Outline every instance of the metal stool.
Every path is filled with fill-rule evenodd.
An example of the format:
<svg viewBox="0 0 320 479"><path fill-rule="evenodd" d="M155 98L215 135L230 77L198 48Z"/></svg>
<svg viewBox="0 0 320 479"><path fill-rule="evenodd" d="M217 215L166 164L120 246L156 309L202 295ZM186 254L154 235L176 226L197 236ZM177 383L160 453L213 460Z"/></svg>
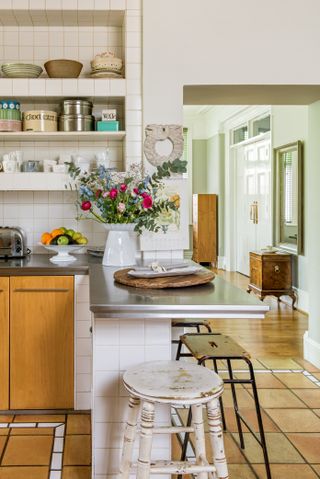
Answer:
<svg viewBox="0 0 320 479"><path fill-rule="evenodd" d="M197 333L201 333L201 327L205 328L209 334L213 332L210 325L209 321L205 320L196 320L198 319L191 320L185 319L182 319L178 320L173 320L172 323L172 328L195 328ZM179 339L172 339L171 343L174 344L178 344L178 346L176 354L176 360L178 360L182 353L181 354L182 344L180 337Z"/></svg>
<svg viewBox="0 0 320 479"><path fill-rule="evenodd" d="M215 372L218 373L218 360L223 360L227 362L229 378L223 380L225 384L230 384L232 393L234 408L238 430L241 448L245 448L242 426L243 422L262 448L263 452L266 470L267 478L271 479L271 474L262 418L257 389L254 372L249 353L244 350L241 346L228 336L221 334L186 334L180 337L181 342L191 353L181 353L177 360L181 357L193 357L197 360L199 365L205 366L205 361L212 360ZM235 384L250 384L252 388L259 430L259 437L240 413L236 393ZM240 379L234 378L232 367L232 360L243 360L247 364L249 372L250 378L246 379ZM181 458L185 460L187 446L189 439L189 434L186 432L183 445ZM225 418L224 419L222 398L220 396L220 405L224 429L226 429ZM193 412L189 410L187 425L189 425Z"/></svg>
<svg viewBox="0 0 320 479"><path fill-rule="evenodd" d="M172 361L152 361L134 367L125 372L123 379L124 385L130 394L128 418L126 426L120 469L122 479L128 479L132 469L137 469L137 479L148 479L150 474L196 474L199 479L208 479L208 473L219 479L228 479L228 472L224 449L223 434L221 426L220 410L218 400L223 391L223 380L216 374L210 370L191 363ZM175 434L181 431L187 433L194 432L195 440L196 462L192 463L187 461L151 461L152 438L153 434ZM156 404L165 404L191 407L192 413L192 419L188 427L164 427L154 428L154 417ZM214 464L209 464L206 457L204 424L203 419L203 405L206 405L210 438ZM140 440L138 461L136 465L132 464L132 455L140 405L140 399L142 402Z"/></svg>

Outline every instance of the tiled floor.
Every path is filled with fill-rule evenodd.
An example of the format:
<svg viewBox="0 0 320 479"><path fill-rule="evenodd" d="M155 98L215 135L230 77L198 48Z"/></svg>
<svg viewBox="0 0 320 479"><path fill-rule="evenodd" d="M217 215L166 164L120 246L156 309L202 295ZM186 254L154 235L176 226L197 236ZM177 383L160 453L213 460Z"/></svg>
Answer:
<svg viewBox="0 0 320 479"><path fill-rule="evenodd" d="M312 479L320 478L320 371L315 372L316 368L303 360L287 358L272 359L263 358L255 361L255 367L260 401L263 408L263 418L273 479L291 479L295 478ZM230 475L230 479L237 479L266 478L261 448L245 427L245 450L240 450L235 418L232 406L232 400L230 386L226 386L226 390L223 394L227 424L227 431L225 435L225 443ZM238 386L238 398L241 411L244 416L257 432L257 423L250 389L250 385ZM247 377L240 367L235 375L240 378ZM174 453L179 453L179 446L175 441Z"/></svg>
<svg viewBox="0 0 320 479"><path fill-rule="evenodd" d="M36 415L0 415L0 479L91 479L91 427L90 414Z"/></svg>

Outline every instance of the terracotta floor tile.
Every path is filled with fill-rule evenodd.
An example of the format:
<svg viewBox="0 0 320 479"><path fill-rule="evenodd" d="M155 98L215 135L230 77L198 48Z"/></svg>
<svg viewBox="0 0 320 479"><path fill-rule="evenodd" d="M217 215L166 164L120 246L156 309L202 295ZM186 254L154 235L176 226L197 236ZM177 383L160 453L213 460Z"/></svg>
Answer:
<svg viewBox="0 0 320 479"><path fill-rule="evenodd" d="M315 373L315 372L320 373L320 369L308 361L303 359L304 358L293 358L297 363L301 365L304 369L308 371L308 372Z"/></svg>
<svg viewBox="0 0 320 479"><path fill-rule="evenodd" d="M64 422L65 420L65 415L36 415L23 414L19 415L15 415L14 422L23 422L21 423L29 422L33 422L31 423L38 422L50 422L57 423Z"/></svg>
<svg viewBox="0 0 320 479"><path fill-rule="evenodd" d="M312 464L312 465L311 467L316 471L320 478L320 464Z"/></svg>
<svg viewBox="0 0 320 479"><path fill-rule="evenodd" d="M249 466L245 464L228 464L229 478L230 479L256 479L256 477Z"/></svg>
<svg viewBox="0 0 320 479"><path fill-rule="evenodd" d="M312 433L290 434L286 435L295 446L306 460L310 463L315 463L315 464L319 463L320 457L320 433Z"/></svg>
<svg viewBox="0 0 320 479"><path fill-rule="evenodd" d="M298 478L309 479L317 479L318 476L315 474L310 466L306 464L272 464L271 469L272 479L293 479L294 477ZM267 478L265 470L265 466L262 464L258 464L253 466L254 469L257 473L260 479L265 479Z"/></svg>
<svg viewBox="0 0 320 479"><path fill-rule="evenodd" d="M258 431L258 425L257 420L256 413L255 409L251 408L241 408L241 413L246 420L252 428L256 431ZM227 426L227 430L231 432L237 432L238 430L235 416L233 408L224 408ZM268 416L262 411L263 423L265 432L279 432L278 428ZM249 431L243 423L243 432Z"/></svg>
<svg viewBox="0 0 320 479"><path fill-rule="evenodd" d="M320 418L320 409L313 409L313 412L319 416Z"/></svg>
<svg viewBox="0 0 320 479"><path fill-rule="evenodd" d="M307 377L301 373L275 373L275 376L281 381L289 388L317 388L317 386Z"/></svg>
<svg viewBox="0 0 320 479"><path fill-rule="evenodd" d="M47 436L11 436L9 439L1 465L6 466L11 465L15 466L22 465L20 466L35 465L49 465L50 461L53 437Z"/></svg>
<svg viewBox="0 0 320 479"><path fill-rule="evenodd" d="M259 358L259 360L263 365L269 369L275 369L273 370L282 369L290 369L297 370L302 369L304 368L292 359L290 358Z"/></svg>
<svg viewBox="0 0 320 479"><path fill-rule="evenodd" d="M302 401L306 403L308 407L313 408L319 408L320 406L320 388L317 387L316 389L306 389L300 390L302 389L296 389L292 390Z"/></svg>
<svg viewBox="0 0 320 479"><path fill-rule="evenodd" d="M270 389L273 388L277 388L284 389L285 387L283 383L272 374L270 373L256 373L255 376L256 382L258 389L262 388L266 388ZM248 379L248 374L242 373L237 373L236 376L238 378ZM248 389L252 389L250 384L245 384L244 387Z"/></svg>
<svg viewBox="0 0 320 479"><path fill-rule="evenodd" d="M224 433L224 442L227 461L228 464L240 464L247 463L245 459L239 448L230 433ZM211 449L210 439L208 434L206 434L206 449L208 457L209 462L212 462L212 458Z"/></svg>
<svg viewBox="0 0 320 479"><path fill-rule="evenodd" d="M7 436L0 436L0 457L2 453L7 440Z"/></svg>
<svg viewBox="0 0 320 479"><path fill-rule="evenodd" d="M65 437L65 445L64 458L63 465L91 465L91 439L90 435L70 435Z"/></svg>
<svg viewBox="0 0 320 479"><path fill-rule="evenodd" d="M320 420L311 410L307 409L267 409L266 412L282 431L287 432L320 432Z"/></svg>
<svg viewBox="0 0 320 479"><path fill-rule="evenodd" d="M67 466L63 468L62 479L91 479L91 467L85 466Z"/></svg>
<svg viewBox="0 0 320 479"><path fill-rule="evenodd" d="M5 423L12 422L14 418L14 415L1 415L0 413L0 423Z"/></svg>
<svg viewBox="0 0 320 479"><path fill-rule="evenodd" d="M313 375L315 377L320 380L320 372L318 373L314 372Z"/></svg>
<svg viewBox="0 0 320 479"><path fill-rule="evenodd" d="M269 458L271 463L286 463L290 464L297 463L304 463L303 459L283 433L267 433L266 436ZM264 463L264 460L261 448L255 439L249 432L244 435L245 439L245 449L243 452L251 464L259 463ZM236 433L232 435L238 440Z"/></svg>
<svg viewBox="0 0 320 479"><path fill-rule="evenodd" d="M306 405L295 396L290 390L286 389L259 389L258 394L261 407L266 408L306 408Z"/></svg>
<svg viewBox="0 0 320 479"><path fill-rule="evenodd" d="M240 386L239 385L236 389L237 393L237 398L240 409L242 407L250 407L248 408L254 407L254 402L252 397L245 389ZM231 390L227 389L228 390L225 390L222 397L223 397L223 403L225 407L233 407L233 402Z"/></svg>
<svg viewBox="0 0 320 479"><path fill-rule="evenodd" d="M7 434L11 431L10 430L9 428L0 428L0 436L4 436L9 435Z"/></svg>
<svg viewBox="0 0 320 479"><path fill-rule="evenodd" d="M45 427L41 428L34 428L23 427L19 428L11 428L11 436L21 436L25 435L34 436L44 436L53 435L55 430L55 428L49 428Z"/></svg>
<svg viewBox="0 0 320 479"><path fill-rule="evenodd" d="M69 414L67 420L67 426L66 433L67 435L74 434L90 434L91 432L91 418L89 414Z"/></svg>
<svg viewBox="0 0 320 479"><path fill-rule="evenodd" d="M48 475L49 467L0 467L0 479L47 479Z"/></svg>

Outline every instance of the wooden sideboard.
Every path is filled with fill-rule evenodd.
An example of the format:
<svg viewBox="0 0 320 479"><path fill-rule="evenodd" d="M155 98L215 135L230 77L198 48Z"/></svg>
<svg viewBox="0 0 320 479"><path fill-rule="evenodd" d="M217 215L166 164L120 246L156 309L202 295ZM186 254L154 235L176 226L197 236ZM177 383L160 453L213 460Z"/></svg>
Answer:
<svg viewBox="0 0 320 479"><path fill-rule="evenodd" d="M192 259L196 262L201 263L210 263L216 266L217 262L218 237L217 218L217 207L218 197L214 194L193 194L193 255Z"/></svg>
<svg viewBox="0 0 320 479"><path fill-rule="evenodd" d="M259 296L262 301L267 295L272 295L277 297L279 302L281 296L288 295L292 300L292 306L295 310L296 295L292 287L292 255L285 253L276 253L250 252L250 282L247 290L248 294L252 291Z"/></svg>

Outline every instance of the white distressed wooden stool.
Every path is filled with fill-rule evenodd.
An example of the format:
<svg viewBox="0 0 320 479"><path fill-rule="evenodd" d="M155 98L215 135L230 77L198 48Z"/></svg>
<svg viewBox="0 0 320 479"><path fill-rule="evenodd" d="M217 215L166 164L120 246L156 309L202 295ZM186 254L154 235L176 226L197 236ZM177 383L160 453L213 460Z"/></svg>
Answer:
<svg viewBox="0 0 320 479"><path fill-rule="evenodd" d="M223 391L223 381L217 374L210 370L192 363L175 361L151 361L126 370L123 379L124 385L130 394L128 419L126 425L120 470L122 479L128 479L130 472L137 470L137 479L148 479L150 474L195 474L200 479L211 477L222 479L228 479L228 472L224 449L223 435L219 404L218 400ZM190 432L194 433L196 459L195 463L184 461L151 461L152 438L153 434L176 433L179 432ZM191 406L192 414L192 422L191 427L154 427L155 404L170 404L178 406ZM203 414L203 405L206 405L208 418L209 432L214 464L209 464L206 456ZM139 448L139 455L137 464L132 464L132 455L141 400L142 400L140 441Z"/></svg>

